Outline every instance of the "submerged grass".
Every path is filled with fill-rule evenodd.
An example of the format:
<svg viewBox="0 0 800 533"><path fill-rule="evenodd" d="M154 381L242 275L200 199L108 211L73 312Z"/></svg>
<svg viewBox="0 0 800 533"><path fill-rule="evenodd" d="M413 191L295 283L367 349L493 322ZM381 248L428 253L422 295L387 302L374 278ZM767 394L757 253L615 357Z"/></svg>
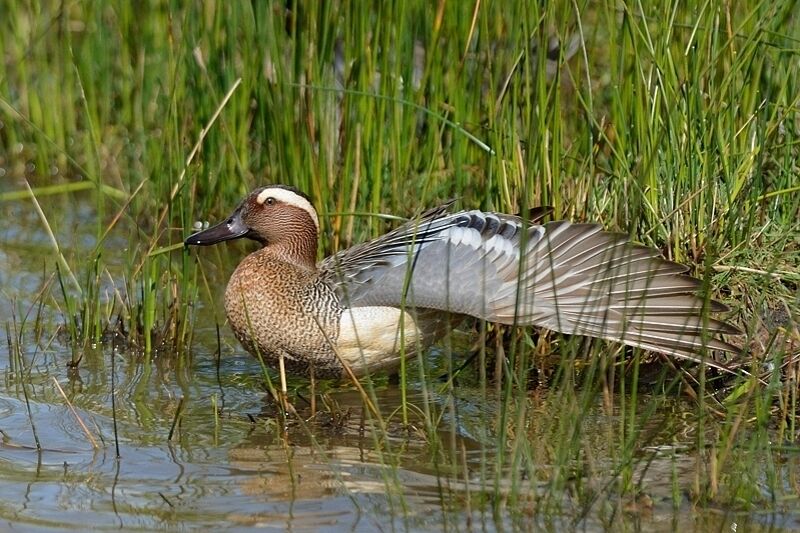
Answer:
<svg viewBox="0 0 800 533"><path fill-rule="evenodd" d="M386 231L390 225L379 214L407 216L455 196L463 206L525 213L530 206L549 205L562 217L601 222L690 266L710 293L728 303L763 384L744 375L723 387L672 369L661 371L643 395L640 358L610 344L512 331L481 347L473 373L458 377L498 408L485 418L485 464L477 474L495 512L508 505L521 513L560 509L571 490L579 507L590 508L600 495L614 494L615 512L649 489L640 484L653 431L647 423L658 403L685 392L696 396L696 476L690 499L745 507L793 501L781 472L782 443L796 449L800 236L800 73L800 31L795 2L549 2L392 2L365 9L349 3L207 2L180 6L155 2L5 3L0 35L0 202L42 201L41 219L54 225L54 212L72 204L45 203L45 198L91 192L95 238L89 247L67 247L51 231L61 291L41 298L61 308L76 362L110 334L139 350L146 370L153 354L164 354L187 367L196 322L205 322L220 292L207 281L207 267L228 273L240 254L221 247L206 251L201 264L187 252L175 251L197 219L220 219L256 184L289 182L312 195L321 214L322 255ZM454 439L447 443L437 430L456 431L456 382L438 383L423 362L403 367L403 383L423 390L423 404L381 409L371 381L362 388L375 431L375 445L395 467L388 422L418 420L436 467L455 478L474 479ZM585 440L586 422L598 395L617 424L602 430L614 464L597 464ZM387 484L403 490L395 469L387 472ZM445 408L429 400L431 394L452 398ZM115 233L128 249L108 245ZM548 353L558 353L556 364L541 362ZM196 317L197 301L209 303Z"/></svg>

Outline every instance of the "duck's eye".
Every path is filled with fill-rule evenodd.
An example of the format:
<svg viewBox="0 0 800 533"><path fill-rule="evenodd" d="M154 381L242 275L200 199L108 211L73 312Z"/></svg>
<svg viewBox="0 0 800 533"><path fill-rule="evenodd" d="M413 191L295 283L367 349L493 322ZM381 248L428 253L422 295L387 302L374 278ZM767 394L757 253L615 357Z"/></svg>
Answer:
<svg viewBox="0 0 800 533"><path fill-rule="evenodd" d="M267 197L265 201L266 204L269 205L274 205L275 201L276 200L272 197Z"/></svg>

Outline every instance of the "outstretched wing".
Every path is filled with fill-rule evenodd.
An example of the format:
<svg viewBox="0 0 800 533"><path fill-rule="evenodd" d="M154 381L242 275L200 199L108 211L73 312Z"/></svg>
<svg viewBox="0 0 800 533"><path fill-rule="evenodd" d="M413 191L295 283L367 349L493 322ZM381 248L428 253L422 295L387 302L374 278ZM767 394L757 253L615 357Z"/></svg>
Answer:
<svg viewBox="0 0 800 533"><path fill-rule="evenodd" d="M436 209L374 240L352 247L326 259L320 266L322 274L337 290L344 305L351 307L368 306L401 306L436 309L486 318L491 314L485 303L506 284L515 282L518 272L519 252L518 245L524 222L518 217L475 211L448 213L443 209Z"/></svg>
<svg viewBox="0 0 800 533"><path fill-rule="evenodd" d="M686 267L662 259L657 250L631 244L626 235L604 231L600 226L559 221L539 225L526 222L519 217L479 211L451 213L439 208L375 240L344 251L327 259L321 266L324 278L336 289L344 305L351 307L372 306L402 306L435 309L478 317L495 322L538 325L569 334L579 334L620 341L628 344L697 360L705 347L736 352L733 346L719 339L718 334L739 332L729 324L706 317L706 311L722 311L725 306L696 296L701 282L684 274Z"/></svg>

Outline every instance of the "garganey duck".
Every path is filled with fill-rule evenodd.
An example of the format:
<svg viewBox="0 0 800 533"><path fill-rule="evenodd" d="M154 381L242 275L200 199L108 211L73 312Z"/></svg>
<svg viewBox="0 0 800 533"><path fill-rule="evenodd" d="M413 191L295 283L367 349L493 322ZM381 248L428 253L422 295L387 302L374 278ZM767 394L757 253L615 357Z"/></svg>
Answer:
<svg viewBox="0 0 800 533"><path fill-rule="evenodd" d="M398 367L400 360L433 343L465 314L501 324L535 325L566 333L605 339L718 366L704 357L707 350L739 351L718 336L738 333L737 329L704 313L724 311L725 305L696 296L701 281L684 274L687 268L662 258L657 250L630 243L626 235L605 231L598 225L555 221L541 224L515 216L475 210L450 213L447 206L433 209L380 237L342 251L317 263L318 215L308 196L291 186L271 185L251 191L226 221L187 237L185 245L207 245L245 237L259 242L263 247L244 258L231 276L225 294L225 311L234 332L247 351L274 366L280 359L290 373L340 378L348 365L355 376Z"/></svg>

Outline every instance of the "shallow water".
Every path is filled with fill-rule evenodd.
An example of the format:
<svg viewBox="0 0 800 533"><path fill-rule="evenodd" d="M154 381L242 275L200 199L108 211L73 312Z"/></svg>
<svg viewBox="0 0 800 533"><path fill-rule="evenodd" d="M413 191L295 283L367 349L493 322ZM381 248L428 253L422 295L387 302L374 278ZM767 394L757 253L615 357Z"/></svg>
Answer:
<svg viewBox="0 0 800 533"><path fill-rule="evenodd" d="M0 385L0 515L5 527L30 530L92 526L99 529L192 529L399 530L528 528L537 525L554 529L739 530L789 530L800 527L800 513L789 503L769 512L693 507L689 495L698 465L695 431L696 405L679 397L663 400L644 428L651 436L647 446L637 451L640 462L632 471L647 497L639 502L614 497L615 434L621 418L617 409L605 409L600 395L581 422L581 447L591 454L590 469L580 472L555 497L548 476L552 456L542 452L541 472L516 476L506 469L496 472L497 446L495 419L501 402L468 383L451 389L414 379L408 386L409 426L397 411L403 402L400 386L384 379L375 385L375 396L386 424L379 428L353 386L339 385L317 399L317 414L311 418L307 388L292 400L306 422L282 418L267 394L260 365L239 347L227 329L222 329L222 357L218 365L212 302L199 302L191 357L176 360L163 353L148 360L139 354L102 345L84 354L77 371L70 371L71 349L56 332L64 317L57 298L47 299L41 315L41 337L34 336L29 322L22 337L23 371L6 350L0 353L4 379ZM36 301L36 295L54 270L53 255L40 221L25 202L0 203L0 215L15 222L0 229L0 310L12 335ZM45 211L59 212L57 237L70 258L94 245L92 205L78 201L78 208L64 209L63 199L42 200ZM530 417L559 417L559 404L544 391L532 391L528 400ZM534 450L558 450L532 418L528 430ZM798 466L797 455L784 456L787 486ZM213 286L224 286L225 268L208 267ZM434 439L426 429L426 418L416 410L430 412L438 424ZM434 372L440 372L443 358L436 349L429 356ZM596 498L585 500L574 488L596 488ZM126 245L118 235L108 242L110 254ZM58 382L78 413L73 414L53 381ZM80 417L97 443L95 448L78 421ZM116 282L113 276L103 282L110 291ZM120 449L116 456L114 418ZM641 405L655 400L642 394Z"/></svg>

